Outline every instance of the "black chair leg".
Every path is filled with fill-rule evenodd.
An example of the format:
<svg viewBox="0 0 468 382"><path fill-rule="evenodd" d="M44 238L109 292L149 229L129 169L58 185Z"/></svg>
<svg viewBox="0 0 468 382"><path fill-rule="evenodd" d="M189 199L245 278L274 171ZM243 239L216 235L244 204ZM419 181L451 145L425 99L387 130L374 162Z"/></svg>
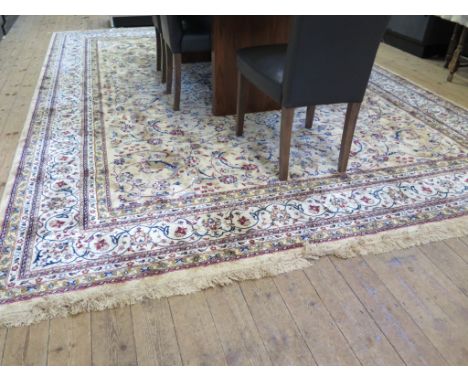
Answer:
<svg viewBox="0 0 468 382"><path fill-rule="evenodd" d="M294 117L294 108L285 108L283 107L281 111L281 120L280 141L279 170L279 179L283 181L288 179L290 149L292 128Z"/></svg>
<svg viewBox="0 0 468 382"><path fill-rule="evenodd" d="M156 70L159 71L161 70L161 42L160 35L159 32L156 36Z"/></svg>
<svg viewBox="0 0 468 382"><path fill-rule="evenodd" d="M175 81L174 86L175 86L174 93L174 97L173 110L175 111L179 111L180 109L180 104L181 82L181 53L176 53L178 54L173 54L174 62Z"/></svg>
<svg viewBox="0 0 468 382"><path fill-rule="evenodd" d="M345 173L347 169L347 166L351 147L355 128L361 104L362 103L349 103L347 109L342 137L340 152L339 156L338 173Z"/></svg>
<svg viewBox="0 0 468 382"><path fill-rule="evenodd" d="M307 107L306 114L305 128L310 129L312 128L313 121L314 117L315 109L315 105L312 105Z"/></svg>
<svg viewBox="0 0 468 382"><path fill-rule="evenodd" d="M247 101L247 81L242 74L238 70L237 94L237 104L236 111L237 119L236 136L243 136L244 121L246 105Z"/></svg>
<svg viewBox="0 0 468 382"><path fill-rule="evenodd" d="M167 45L166 50L166 94L170 94L172 91L172 87L173 67L173 60L172 53L169 47Z"/></svg>
<svg viewBox="0 0 468 382"><path fill-rule="evenodd" d="M167 69L166 60L166 45L162 36L162 34L160 34L161 54L161 83L166 83L166 79L167 73L166 74Z"/></svg>

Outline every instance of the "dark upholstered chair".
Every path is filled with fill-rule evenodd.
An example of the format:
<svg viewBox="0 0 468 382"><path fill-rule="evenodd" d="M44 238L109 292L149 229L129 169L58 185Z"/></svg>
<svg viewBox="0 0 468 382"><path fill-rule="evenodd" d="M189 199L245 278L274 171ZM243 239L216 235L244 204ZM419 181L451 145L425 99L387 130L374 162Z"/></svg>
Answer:
<svg viewBox="0 0 468 382"><path fill-rule="evenodd" d="M342 173L346 171L354 131L361 103L363 99L379 43L384 32L389 16L294 16L288 44L263 46L240 49L237 54L238 76L237 119L237 135L242 136L246 101L246 81L250 82L281 105L280 158L279 180L287 180L288 175L291 132L295 107L307 106L306 127L311 128L316 104L348 103L340 152L338 171Z"/></svg>
<svg viewBox="0 0 468 382"><path fill-rule="evenodd" d="M172 93L172 74L174 66L175 77L175 85L173 109L177 111L180 107L181 75L181 54L189 52L206 52L211 51L211 17L207 16L161 16L162 31L166 47L166 65L167 69L166 82L166 93Z"/></svg>
<svg viewBox="0 0 468 382"><path fill-rule="evenodd" d="M161 16L154 15L152 17L156 35L156 55L157 53L156 70L161 72L161 82L164 83L166 82L166 74L165 53L165 49L161 49L165 46L162 33L161 20Z"/></svg>

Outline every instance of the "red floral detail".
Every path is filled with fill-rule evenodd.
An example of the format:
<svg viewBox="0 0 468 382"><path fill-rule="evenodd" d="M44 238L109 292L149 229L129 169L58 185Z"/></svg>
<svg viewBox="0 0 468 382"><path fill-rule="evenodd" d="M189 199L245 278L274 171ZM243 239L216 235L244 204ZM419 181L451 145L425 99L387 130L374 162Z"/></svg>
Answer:
<svg viewBox="0 0 468 382"><path fill-rule="evenodd" d="M95 248L98 250L100 250L109 246L109 245L105 239L102 239L95 244Z"/></svg>
<svg viewBox="0 0 468 382"><path fill-rule="evenodd" d="M181 236L185 236L187 232L187 229L183 227L181 227L179 226L175 232L175 235L180 237Z"/></svg>
<svg viewBox="0 0 468 382"><path fill-rule="evenodd" d="M251 170L249 171L256 170L258 168L257 165L253 164L246 164L242 165L241 169L244 170Z"/></svg>
<svg viewBox="0 0 468 382"><path fill-rule="evenodd" d="M366 203L368 203L372 200L365 196L361 198L362 201Z"/></svg>
<svg viewBox="0 0 468 382"><path fill-rule="evenodd" d="M171 136L172 135L179 136L183 136L185 135L183 131L178 129L170 131Z"/></svg>
<svg viewBox="0 0 468 382"><path fill-rule="evenodd" d="M52 227L57 228L61 228L65 223L64 221L56 220L54 221L49 225Z"/></svg>
<svg viewBox="0 0 468 382"><path fill-rule="evenodd" d="M242 217L238 219L239 224L243 226L249 223L249 219L243 216Z"/></svg>
<svg viewBox="0 0 468 382"><path fill-rule="evenodd" d="M422 190L427 193L431 193L432 191L432 189L428 187L424 186L422 186Z"/></svg>
<svg viewBox="0 0 468 382"><path fill-rule="evenodd" d="M314 212L317 213L320 211L320 207L317 205L309 205L309 210Z"/></svg>
<svg viewBox="0 0 468 382"><path fill-rule="evenodd" d="M55 184L60 188L64 187L67 183L63 181L60 181Z"/></svg>
<svg viewBox="0 0 468 382"><path fill-rule="evenodd" d="M226 176L222 176L218 179L222 182L226 184L231 184L236 182L237 181L237 177L232 175L224 175Z"/></svg>

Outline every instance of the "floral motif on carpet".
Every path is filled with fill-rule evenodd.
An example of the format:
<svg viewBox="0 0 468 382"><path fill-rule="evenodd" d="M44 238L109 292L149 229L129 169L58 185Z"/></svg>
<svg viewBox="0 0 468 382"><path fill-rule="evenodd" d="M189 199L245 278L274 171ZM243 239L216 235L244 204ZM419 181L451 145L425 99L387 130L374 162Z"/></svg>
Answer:
<svg viewBox="0 0 468 382"><path fill-rule="evenodd" d="M65 294L107 284L116 284L191 268L198 268L267 255L281 256L285 251L356 238L436 222L442 222L468 215L468 182L467 159L468 112L376 66L373 71L359 117L346 176L338 176L336 172L345 105L318 105L312 130L304 129L305 108L296 109L293 132L289 182L278 181L279 111L247 114L244 137L235 137L233 116L216 117L211 114L210 63L183 64L181 112L172 112L171 96L165 94L155 67L154 33L152 29L138 29L59 33L54 35L50 50L4 201L4 213L0 234L0 306L47 296Z"/></svg>

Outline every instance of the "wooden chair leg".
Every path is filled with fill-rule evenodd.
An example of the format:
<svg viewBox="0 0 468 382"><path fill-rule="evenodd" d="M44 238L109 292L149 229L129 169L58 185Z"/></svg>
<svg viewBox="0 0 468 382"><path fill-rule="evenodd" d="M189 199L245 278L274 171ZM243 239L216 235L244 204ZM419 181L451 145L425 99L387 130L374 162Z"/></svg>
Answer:
<svg viewBox="0 0 468 382"><path fill-rule="evenodd" d="M315 109L315 105L312 105L307 107L306 114L305 128L310 129L312 128L313 121L314 117Z"/></svg>
<svg viewBox="0 0 468 382"><path fill-rule="evenodd" d="M161 83L166 83L166 77L167 73L166 72L167 68L166 61L166 45L162 36L162 34L160 34L161 54L161 67L162 65L161 72Z"/></svg>
<svg viewBox="0 0 468 382"><path fill-rule="evenodd" d="M459 39L458 44L454 52L449 64L449 74L447 78L447 81L452 81L454 73L456 72L459 66L461 52L462 52L467 33L468 28L464 27L462 31Z"/></svg>
<svg viewBox="0 0 468 382"><path fill-rule="evenodd" d="M181 82L181 55L182 54L178 53L173 55L174 59L174 63L175 81L174 85L175 87L174 97L173 110L175 111L179 111L180 109L180 104Z"/></svg>
<svg viewBox="0 0 468 382"><path fill-rule="evenodd" d="M161 70L161 40L159 32L156 36L156 70L159 71Z"/></svg>
<svg viewBox="0 0 468 382"><path fill-rule="evenodd" d="M173 60L172 53L169 47L167 45L166 50L166 94L170 94L172 91L172 87L173 67Z"/></svg>
<svg viewBox="0 0 468 382"><path fill-rule="evenodd" d="M288 178L289 164L290 147L292 128L294 117L295 108L285 108L283 107L281 111L281 119L280 142L279 169L279 179L285 182Z"/></svg>
<svg viewBox="0 0 468 382"><path fill-rule="evenodd" d="M247 100L247 81L240 71L238 71L237 94L237 102L236 113L237 119L236 136L242 136L243 134L244 122L245 112Z"/></svg>
<svg viewBox="0 0 468 382"><path fill-rule="evenodd" d="M338 172L342 173L346 172L349 156L356 124L361 104L362 103L349 103L347 109L344 126L339 157Z"/></svg>

